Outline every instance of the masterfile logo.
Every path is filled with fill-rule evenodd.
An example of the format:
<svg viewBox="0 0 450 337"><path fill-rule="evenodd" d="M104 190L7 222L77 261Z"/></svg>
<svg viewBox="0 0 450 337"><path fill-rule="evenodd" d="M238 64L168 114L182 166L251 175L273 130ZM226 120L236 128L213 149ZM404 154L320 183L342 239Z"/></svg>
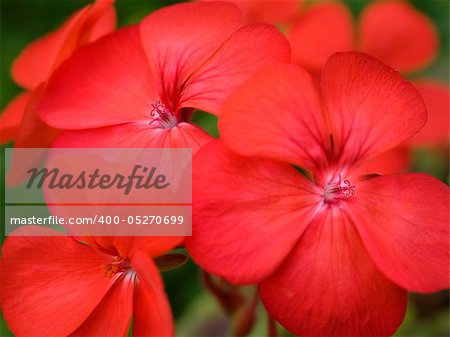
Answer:
<svg viewBox="0 0 450 337"><path fill-rule="evenodd" d="M36 182L36 188L41 188L48 179L48 182L46 186L50 189L60 188L61 189L94 189L98 188L103 189L108 189L115 188L122 189L124 194L128 195L133 188L140 189L151 189L149 188L162 189L167 187L171 184L167 180L165 175L156 173L157 168L153 167L149 168L141 165L135 165L132 171L129 175L124 175L117 173L113 176L106 174L101 174L100 169L96 168L91 174L85 170L81 171L79 175L75 176L71 174L62 174L58 168L54 168L50 170L46 168L39 169L33 168L27 171L30 175L26 188L31 189Z"/></svg>

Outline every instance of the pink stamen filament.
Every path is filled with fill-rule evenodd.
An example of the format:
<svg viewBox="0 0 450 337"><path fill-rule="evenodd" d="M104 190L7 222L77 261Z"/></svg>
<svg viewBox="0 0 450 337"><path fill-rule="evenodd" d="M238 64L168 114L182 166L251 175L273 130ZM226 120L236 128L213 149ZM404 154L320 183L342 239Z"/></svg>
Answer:
<svg viewBox="0 0 450 337"><path fill-rule="evenodd" d="M340 174L336 183L334 179L329 182L325 188L323 194L324 202L329 203L334 203L342 199L349 198L355 196L356 192L356 186L351 184L351 183L348 179L342 180Z"/></svg>
<svg viewBox="0 0 450 337"><path fill-rule="evenodd" d="M174 114L169 111L161 100L157 100L156 102L152 104L152 108L153 108L150 113L150 116L154 119L148 124L151 125L156 122L158 127L165 128L171 128L175 127L178 123L178 122Z"/></svg>

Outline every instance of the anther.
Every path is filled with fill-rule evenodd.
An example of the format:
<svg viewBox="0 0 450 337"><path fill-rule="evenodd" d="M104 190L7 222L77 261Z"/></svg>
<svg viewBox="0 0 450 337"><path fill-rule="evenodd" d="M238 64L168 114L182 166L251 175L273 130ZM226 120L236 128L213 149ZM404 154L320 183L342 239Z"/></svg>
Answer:
<svg viewBox="0 0 450 337"><path fill-rule="evenodd" d="M351 182L347 179L342 180L340 173L336 179L332 179L327 185L324 189L323 196L325 203L335 203L342 199L349 198L355 196L356 192L356 186L351 184Z"/></svg>

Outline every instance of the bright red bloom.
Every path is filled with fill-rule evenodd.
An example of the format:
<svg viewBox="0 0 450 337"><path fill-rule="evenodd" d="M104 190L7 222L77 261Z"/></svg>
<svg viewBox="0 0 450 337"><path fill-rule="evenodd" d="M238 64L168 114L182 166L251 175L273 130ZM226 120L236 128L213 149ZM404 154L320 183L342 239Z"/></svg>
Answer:
<svg viewBox="0 0 450 337"><path fill-rule="evenodd" d="M181 242L180 237L125 238L84 238L82 243L70 237L58 236L52 229L36 226L24 226L17 230L16 235L32 233L36 236L12 236L7 238L2 248L1 268L0 299L1 308L6 321L14 334L20 336L127 336L133 314L133 336L170 336L174 334L172 316L161 278L152 258L161 255Z"/></svg>
<svg viewBox="0 0 450 337"><path fill-rule="evenodd" d="M264 24L241 26L240 12L236 6L223 2L199 2L180 4L164 8L151 14L138 26L122 29L80 50L54 73L49 82L38 110L42 119L53 127L67 130L57 139L55 147L191 147L195 151L212 139L210 135L189 122L194 107L217 115L222 104L234 88L263 66L290 60L290 50L287 40L273 27Z"/></svg>
<svg viewBox="0 0 450 337"><path fill-rule="evenodd" d="M407 73L420 70L432 62L438 51L439 40L437 32L432 21L426 16L406 2L398 1L396 2L376 2L365 7L358 20L357 25L353 23L352 15L347 7L339 2L313 5L294 23L288 34L288 38L291 43L293 61L306 68L313 73L318 73L324 65L327 59L335 52L358 50L373 56L403 73ZM450 92L448 86L431 79L425 79L414 83L424 98L429 113L427 125L407 146L422 146L439 145L448 141L449 108ZM400 172L409 166L409 160L404 160L405 148L399 148L396 155L386 157L382 156L376 160L379 165L378 172L389 173Z"/></svg>
<svg viewBox="0 0 450 337"><path fill-rule="evenodd" d="M425 174L410 174L386 176L356 174L357 168L373 157L396 146L414 135L426 122L426 109L418 91L395 71L367 55L358 53L341 53L331 57L322 71L320 95L309 73L294 65L273 66L257 73L236 91L225 104L219 122L219 130L224 144L238 154L231 153L218 141L209 144L194 157L193 236L187 240L187 248L195 260L208 271L238 284L259 283L260 296L269 313L289 330L303 336L381 336L393 334L403 319L407 301L407 291L432 292L447 288L449 283L448 186ZM292 166L306 168L312 175L309 181Z"/></svg>
<svg viewBox="0 0 450 337"><path fill-rule="evenodd" d="M35 110L25 108L33 95L36 100L40 95L38 86L47 80L54 70L78 48L86 43L94 41L115 29L116 21L115 11L113 6L114 0L97 0L94 4L86 6L74 14L56 30L35 41L25 48L14 62L12 69L12 77L17 84L27 90L12 100L2 113L0 121L0 143L16 141L16 147L45 147L49 145L49 140L53 139L56 132L48 127L37 118ZM45 140L41 136L47 133Z"/></svg>

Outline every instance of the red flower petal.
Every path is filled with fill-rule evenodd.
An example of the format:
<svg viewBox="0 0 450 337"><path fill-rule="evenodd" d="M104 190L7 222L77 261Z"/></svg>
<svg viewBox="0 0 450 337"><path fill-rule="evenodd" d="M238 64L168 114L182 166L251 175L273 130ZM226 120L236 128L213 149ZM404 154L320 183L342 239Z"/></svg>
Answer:
<svg viewBox="0 0 450 337"><path fill-rule="evenodd" d="M76 24L84 15L87 9L85 8L72 16L58 29L38 39L26 47L16 59L12 67L12 77L16 83L25 88L32 90L49 76L67 36Z"/></svg>
<svg viewBox="0 0 450 337"><path fill-rule="evenodd" d="M174 336L174 325L170 306L164 290L162 281L159 273L155 265L148 255L143 254L136 254L132 260L132 265L137 274L137 285L135 288L134 303L133 305L134 309L133 336L139 337L146 336L153 337Z"/></svg>
<svg viewBox="0 0 450 337"><path fill-rule="evenodd" d="M292 65L280 65L261 70L234 92L223 108L219 128L223 142L234 151L243 155L264 157L287 162L310 169L319 168L330 158L341 161L341 165L348 165L386 151L414 135L424 124L426 117L426 110L422 99L417 91L412 85L405 81L393 70L363 53L340 53L331 57L323 71L322 84L327 115L322 110L319 98L310 76L299 68ZM249 132L251 125L259 126Z"/></svg>
<svg viewBox="0 0 450 337"><path fill-rule="evenodd" d="M194 153L214 138L197 126L187 123L180 123L176 127L168 129L153 128L146 123L135 124L129 123L127 124L88 130L65 131L58 137L53 145L54 147L93 148L113 147L124 148L130 147L131 148L192 148Z"/></svg>
<svg viewBox="0 0 450 337"><path fill-rule="evenodd" d="M81 45L89 41L93 41L101 36L114 30L115 26L115 13L113 7L113 1L105 0L97 0L95 4L87 6L82 9L70 17L60 28L37 40L28 46L19 56L15 61L12 70L12 75L15 81L20 85L28 89L34 89L38 84L47 79L53 69L69 56Z"/></svg>
<svg viewBox="0 0 450 337"><path fill-rule="evenodd" d="M157 257L162 255L166 253L177 246L182 244L185 238L178 236L170 236L158 237L134 237L134 239L128 250L128 256L134 256L138 250L141 250L147 254L152 257ZM120 247L119 246L116 241L116 247ZM120 248L118 252L121 252Z"/></svg>
<svg viewBox="0 0 450 337"><path fill-rule="evenodd" d="M314 168L325 160L326 152L324 145L328 138L321 108L320 98L309 74L298 66L284 64L270 67L258 72L244 84L234 92L224 105L219 122L219 129L222 141L235 152L248 156L258 156L291 163L303 167Z"/></svg>
<svg viewBox="0 0 450 337"><path fill-rule="evenodd" d="M177 111L180 91L185 82L193 72L212 56L215 51L228 39L231 34L239 28L241 18L238 8L230 3L222 2L199 2L197 3L184 3L163 8L151 14L143 20L140 26L142 41L154 74L158 76L157 80L160 97L172 113Z"/></svg>
<svg viewBox="0 0 450 337"><path fill-rule="evenodd" d="M422 129L411 139L410 143L417 145L437 145L448 140L449 136L449 111L450 93L448 85L431 79L424 79L414 82L415 87L418 89L424 100L428 111L428 118L424 128Z"/></svg>
<svg viewBox="0 0 450 337"><path fill-rule="evenodd" d="M250 1L246 0L232 0L233 3L239 6L243 13L245 22L250 23L267 23L272 24L285 23L291 19L296 13L300 7L303 1L301 0L254 0Z"/></svg>
<svg viewBox="0 0 450 337"><path fill-rule="evenodd" d="M95 250L68 237L54 236L14 236L6 239L2 249L0 295L1 308L6 321L13 332L19 336L59 336L68 335L81 325L92 312L115 282L116 278L106 278L101 269L102 265L111 262L108 258L101 255ZM34 235L48 235L52 230L35 226L25 226L21 230L34 230Z"/></svg>
<svg viewBox="0 0 450 337"><path fill-rule="evenodd" d="M422 128L426 120L426 109L422 98L417 90L409 83L402 79L397 72L369 56L361 53L338 53L331 57L325 66L322 76L322 85L325 104L329 115L334 146L333 156L340 159L341 165L350 164L377 155L394 147L411 137Z"/></svg>
<svg viewBox="0 0 450 337"><path fill-rule="evenodd" d="M44 87L44 83L41 83L30 95L21 120L19 129L16 136L15 143L16 148L49 148L60 131L50 127L39 119L36 112L36 108L41 98ZM13 151L11 166L8 176L8 183L15 185L26 179L26 174L23 169L16 169L18 168L33 167L33 165L39 165L43 158L43 151L37 151L34 155L26 156L19 156Z"/></svg>
<svg viewBox="0 0 450 337"><path fill-rule="evenodd" d="M74 332L70 335L71 337L102 336L127 336L131 321L133 302L134 277L130 275L126 275L119 278L106 295L102 301L95 309L85 322Z"/></svg>
<svg viewBox="0 0 450 337"><path fill-rule="evenodd" d="M230 37L214 54L209 60L188 79L182 93L181 106L188 107L194 107L218 115L223 103L235 88L243 82L257 70L265 66L280 62L290 62L290 48L288 42L276 28L262 24L243 26Z"/></svg>
<svg viewBox="0 0 450 337"><path fill-rule="evenodd" d="M303 66L312 71L317 72L321 70L330 56L336 52L354 50L353 31L353 24L351 14L345 5L338 3L327 3L312 6L308 11L296 21L288 34L288 40L290 41L292 49L292 58L293 62Z"/></svg>
<svg viewBox="0 0 450 337"><path fill-rule="evenodd" d="M36 110L44 91L44 85L40 84L33 92L30 98L21 122L20 128L15 143L15 147L20 148L48 148L52 143L60 131L50 127L41 120L38 116ZM24 165L23 161L20 165Z"/></svg>
<svg viewBox="0 0 450 337"><path fill-rule="evenodd" d="M141 46L138 26L132 26L118 31L80 49L55 72L49 81L44 95L38 107L39 116L48 124L53 127L63 129L79 129L100 127L150 118L151 102L157 99L157 93L144 51Z"/></svg>
<svg viewBox="0 0 450 337"><path fill-rule="evenodd" d="M218 141L214 141L202 149L194 158L193 177L193 236L187 238L186 243L188 250L197 263L210 272L223 277L234 283L245 284L256 283L272 272L282 261L290 251L311 219L312 210L316 205L320 196L312 184L290 166L263 160L246 158L231 153Z"/></svg>
<svg viewBox="0 0 450 337"><path fill-rule="evenodd" d="M113 5L116 0L96 0L91 10L91 14L88 18L85 23L88 42L92 42L115 30L117 18L115 9Z"/></svg>
<svg viewBox="0 0 450 337"><path fill-rule="evenodd" d="M0 118L0 143L4 144L11 141L14 141L17 136L22 118L26 107L31 96L31 92L23 92L16 96L6 107L3 111Z"/></svg>
<svg viewBox="0 0 450 337"><path fill-rule="evenodd" d="M417 70L427 65L435 57L438 50L438 35L432 21L419 11L407 3L401 2L378 2L365 7L360 19L360 49L402 72Z"/></svg>
<svg viewBox="0 0 450 337"><path fill-rule="evenodd" d="M374 157L374 158L362 163L362 165L357 167L356 170L352 170L352 175L355 176L371 174L394 174L407 172L412 162L411 153L410 149L406 146L399 146Z"/></svg>
<svg viewBox="0 0 450 337"><path fill-rule="evenodd" d="M385 278L373 264L366 252L352 222L338 208L330 208L321 216L310 224L291 255L271 277L261 283L259 290L263 303L272 316L290 331L301 336L391 336L402 322L407 304L406 292Z"/></svg>
<svg viewBox="0 0 450 337"><path fill-rule="evenodd" d="M116 24L116 19L115 10L113 6L115 0L96 0L95 3L87 7L82 17L76 22L68 33L55 61L52 71L66 59L73 54L76 49L89 42L92 42L106 34L107 34L115 30Z"/></svg>
<svg viewBox="0 0 450 337"><path fill-rule="evenodd" d="M360 201L351 208L351 212L369 254L379 268L393 281L400 286L411 291L424 292L431 292L448 288L449 282L449 187L433 177L422 174L405 174L394 176L383 176L361 182L357 185L357 197Z"/></svg>

